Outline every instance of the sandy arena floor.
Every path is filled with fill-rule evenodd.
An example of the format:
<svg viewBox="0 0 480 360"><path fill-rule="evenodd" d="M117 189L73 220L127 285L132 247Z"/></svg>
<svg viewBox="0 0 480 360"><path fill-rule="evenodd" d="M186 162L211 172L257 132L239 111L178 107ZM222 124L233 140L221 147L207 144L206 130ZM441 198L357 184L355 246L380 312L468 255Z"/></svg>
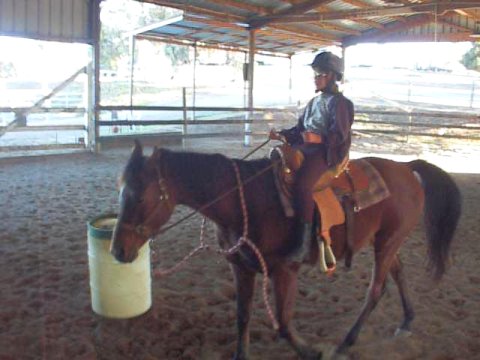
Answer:
<svg viewBox="0 0 480 360"><path fill-rule="evenodd" d="M100 155L80 154L4 160L0 162L0 277L2 288L0 299L0 359L200 359L211 360L232 358L236 339L234 291L228 265L224 259L211 253L203 253L196 257L182 270L168 277L153 280L154 306L145 315L129 320L109 320L92 313L89 294L86 222L96 216L117 210L116 179L129 157L129 149L107 150ZM424 157L452 171L465 200L463 214L453 247L453 265L438 286L432 282L425 271L426 247L420 227L401 249L401 256L406 266L406 276L416 312L412 337L393 338L393 334L402 318L400 301L394 283L389 283L386 294L362 330L357 343L348 353L350 359L480 359L480 220L480 172L471 165L461 169L461 160L478 160L478 156L465 147L443 151L438 143L429 147L424 144L395 143L390 139L369 144L368 139L356 137L353 156L378 153ZM340 341L355 319L360 309L369 280L372 261L371 248L355 256L352 270L346 271L342 265L332 277L302 271L295 321L299 331L309 341L327 350ZM296 359L295 354L285 342L276 340L258 290L251 328L251 359ZM200 217L195 217L153 242L153 266L168 267L187 254L198 242ZM244 148L239 140L188 140L185 148L196 151L219 152L240 158L252 148ZM189 209L178 208L174 218L178 218ZM212 231L208 232L208 241L213 242Z"/></svg>

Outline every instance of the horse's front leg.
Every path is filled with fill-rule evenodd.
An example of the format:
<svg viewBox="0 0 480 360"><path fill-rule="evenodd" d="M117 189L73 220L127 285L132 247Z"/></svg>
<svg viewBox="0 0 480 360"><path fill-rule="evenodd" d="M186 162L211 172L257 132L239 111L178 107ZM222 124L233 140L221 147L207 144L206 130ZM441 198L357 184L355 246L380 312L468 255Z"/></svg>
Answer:
<svg viewBox="0 0 480 360"><path fill-rule="evenodd" d="M277 318L279 325L279 335L287 340L297 353L303 359L321 359L323 353L310 346L298 335L291 324L297 291L298 266L281 265L273 271L272 276L276 307Z"/></svg>
<svg viewBox="0 0 480 360"><path fill-rule="evenodd" d="M252 303L255 285L255 272L252 271L243 266L232 264L231 267L233 272L236 289L237 315L237 327L238 333L236 354L235 354L234 359L247 359L249 354L249 322L251 313Z"/></svg>

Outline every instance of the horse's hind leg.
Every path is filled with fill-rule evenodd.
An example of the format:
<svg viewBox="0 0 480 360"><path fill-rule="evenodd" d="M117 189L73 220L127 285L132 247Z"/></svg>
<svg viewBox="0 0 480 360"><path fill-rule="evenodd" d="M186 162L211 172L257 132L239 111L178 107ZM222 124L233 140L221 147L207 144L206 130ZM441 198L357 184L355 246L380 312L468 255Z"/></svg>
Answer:
<svg viewBox="0 0 480 360"><path fill-rule="evenodd" d="M361 328L378 303L384 292L385 288L385 280L398 249L404 238L403 236L393 237L394 238L386 237L377 237L375 244L375 262L372 274L372 278L367 292L366 299L362 308L361 312L356 321L342 342L337 348L336 352L341 353L354 344L357 338ZM388 240L389 244L385 244Z"/></svg>
<svg viewBox="0 0 480 360"><path fill-rule="evenodd" d="M317 351L307 345L305 341L298 336L291 323L297 290L297 280L298 268L285 265L276 268L272 273L273 287L275 298L277 320L279 324L279 335L287 340L297 353L302 359L320 359L322 355L321 351Z"/></svg>
<svg viewBox="0 0 480 360"><path fill-rule="evenodd" d="M401 299L403 309L404 313L404 319L400 327L396 330L395 335L399 335L403 332L410 332L410 324L414 318L414 313L412 305L409 298L404 276L403 267L400 258L396 255L390 270L390 273L396 284L398 288Z"/></svg>
<svg viewBox="0 0 480 360"><path fill-rule="evenodd" d="M251 312L252 302L255 286L255 272L252 271L242 266L233 264L231 266L233 272L236 289L237 315L237 347L234 359L247 359L249 354L249 323Z"/></svg>

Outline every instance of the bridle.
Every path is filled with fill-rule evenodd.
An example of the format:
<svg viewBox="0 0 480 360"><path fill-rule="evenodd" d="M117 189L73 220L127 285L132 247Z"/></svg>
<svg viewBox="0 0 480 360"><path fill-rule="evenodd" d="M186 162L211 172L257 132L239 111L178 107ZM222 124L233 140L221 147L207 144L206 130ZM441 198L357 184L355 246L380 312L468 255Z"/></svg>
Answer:
<svg viewBox="0 0 480 360"><path fill-rule="evenodd" d="M132 225L124 223L120 224L120 227L133 232L141 237L149 239L153 237L158 234L161 230L153 230L149 224L152 220L156 218L158 213L166 207L168 211L173 211L175 205L168 190L166 182L159 169L157 165L155 167L158 177L157 183L159 190L159 194L158 198L157 203L154 209L142 223L138 225Z"/></svg>

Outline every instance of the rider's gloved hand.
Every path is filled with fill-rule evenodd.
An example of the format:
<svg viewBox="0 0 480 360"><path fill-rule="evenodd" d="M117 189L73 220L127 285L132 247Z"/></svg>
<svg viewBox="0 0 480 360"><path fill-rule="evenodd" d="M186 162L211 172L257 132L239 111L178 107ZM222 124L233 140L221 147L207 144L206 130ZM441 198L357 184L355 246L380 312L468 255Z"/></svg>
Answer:
<svg viewBox="0 0 480 360"><path fill-rule="evenodd" d="M283 140L283 136L279 133L273 128L272 128L269 134L269 138L272 140Z"/></svg>

